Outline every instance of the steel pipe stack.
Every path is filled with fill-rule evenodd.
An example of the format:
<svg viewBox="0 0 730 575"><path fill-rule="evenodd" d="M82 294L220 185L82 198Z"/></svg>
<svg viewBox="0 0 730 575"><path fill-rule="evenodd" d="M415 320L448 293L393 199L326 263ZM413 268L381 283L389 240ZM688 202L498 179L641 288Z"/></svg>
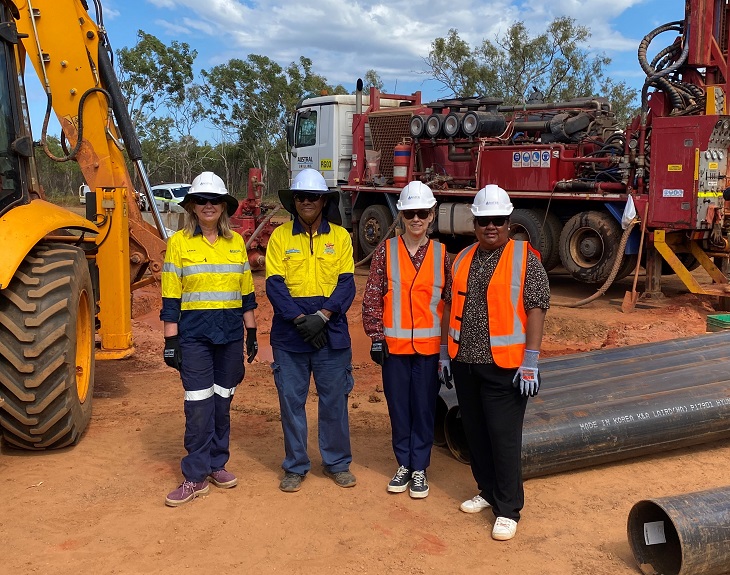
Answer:
<svg viewBox="0 0 730 575"><path fill-rule="evenodd" d="M525 478L550 474L713 441L730 437L730 331L654 343L546 359L541 363L542 385L538 396L529 400L523 434L523 473ZM442 389L440 413L446 413L442 421L437 421L437 427L442 426L447 444L459 461L468 462L469 458L455 396L452 390Z"/></svg>

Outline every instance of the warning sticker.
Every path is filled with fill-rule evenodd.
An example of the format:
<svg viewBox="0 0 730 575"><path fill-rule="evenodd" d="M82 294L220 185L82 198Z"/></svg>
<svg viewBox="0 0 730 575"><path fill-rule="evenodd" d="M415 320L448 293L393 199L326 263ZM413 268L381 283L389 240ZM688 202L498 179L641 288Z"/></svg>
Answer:
<svg viewBox="0 0 730 575"><path fill-rule="evenodd" d="M542 152L541 157L540 166L545 168L550 167L550 152L546 150Z"/></svg>
<svg viewBox="0 0 730 575"><path fill-rule="evenodd" d="M532 165L531 164L530 160L531 156L530 152L523 152L522 155L522 167L529 167Z"/></svg>
<svg viewBox="0 0 730 575"><path fill-rule="evenodd" d="M684 197L684 189L663 189L662 196L666 198L680 198Z"/></svg>
<svg viewBox="0 0 730 575"><path fill-rule="evenodd" d="M521 161L521 153L519 152L513 152L512 161L512 166L513 168L522 166Z"/></svg>
<svg viewBox="0 0 730 575"><path fill-rule="evenodd" d="M533 167L539 167L540 165L541 156L540 152L536 150L532 152L531 157L531 163Z"/></svg>

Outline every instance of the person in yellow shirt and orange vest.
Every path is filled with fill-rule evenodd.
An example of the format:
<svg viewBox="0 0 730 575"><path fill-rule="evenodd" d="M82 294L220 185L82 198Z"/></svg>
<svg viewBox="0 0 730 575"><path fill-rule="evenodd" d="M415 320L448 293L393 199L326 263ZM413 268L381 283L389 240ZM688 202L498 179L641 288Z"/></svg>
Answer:
<svg viewBox="0 0 730 575"><path fill-rule="evenodd" d="M371 358L382 367L383 387L388 407L392 431L392 445L399 467L387 487L388 492L399 493L409 489L410 497L419 499L427 497L429 489L426 471L429 465L434 436L435 412L441 377L450 382L450 373L440 369L441 358L448 360L442 316L451 282L450 262L444 245L428 238L428 230L434 219L436 201L430 188L419 181L413 181L403 188L397 206L404 233L381 243L374 253L362 303L362 320L366 334L372 339Z"/></svg>
<svg viewBox="0 0 730 575"><path fill-rule="evenodd" d="M494 540L508 540L514 537L524 500L521 466L522 430L528 397L535 396L539 389L538 361L546 312L549 307L550 293L547 275L537 252L526 242L511 240L509 234L509 218L514 208L506 191L495 185L487 185L477 193L471 206L477 243L461 251L455 258L453 269L452 302L449 311L448 348L463 426L470 452L471 470L481 493L461 504L460 509L468 513L475 513L491 507L496 518L492 532Z"/></svg>

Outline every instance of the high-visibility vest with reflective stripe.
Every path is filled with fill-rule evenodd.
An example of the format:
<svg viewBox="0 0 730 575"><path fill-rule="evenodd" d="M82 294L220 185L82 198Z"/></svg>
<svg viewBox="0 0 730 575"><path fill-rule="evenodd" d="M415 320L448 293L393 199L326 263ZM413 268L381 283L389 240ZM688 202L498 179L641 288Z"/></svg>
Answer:
<svg viewBox="0 0 730 575"><path fill-rule="evenodd" d="M523 303L523 287L529 251L537 252L526 242L510 240L505 246L489 283L486 293L490 346L495 364L504 368L518 368L523 358L525 349L527 316ZM453 265L452 303L449 321L449 355L453 358L457 356L461 332L462 317L466 299L468 275L478 244L474 244L458 254Z"/></svg>
<svg viewBox="0 0 730 575"><path fill-rule="evenodd" d="M168 239L168 244L162 272L162 297L180 299L182 310L234 309L242 307L242 296L254 292L253 280L244 241L236 231L227 239L220 236L213 246L200 234L190 237L179 231Z"/></svg>
<svg viewBox="0 0 730 575"><path fill-rule="evenodd" d="M384 309L383 316L384 332L389 352L395 354L417 354L428 355L439 353L441 339L441 320L443 313L444 303L441 296L445 283L445 249L442 243L430 241L423 261L417 271L407 249L400 236L386 241L386 264L388 288L384 296Z"/></svg>

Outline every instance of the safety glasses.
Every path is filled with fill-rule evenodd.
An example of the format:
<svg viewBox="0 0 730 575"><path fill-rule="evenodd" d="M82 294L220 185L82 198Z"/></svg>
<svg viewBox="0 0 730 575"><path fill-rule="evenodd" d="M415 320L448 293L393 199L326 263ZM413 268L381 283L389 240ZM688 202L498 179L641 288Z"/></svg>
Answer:
<svg viewBox="0 0 730 575"><path fill-rule="evenodd" d="M299 192L293 195L296 202L302 203L307 202L314 203L321 199L323 195L313 193L303 192Z"/></svg>
<svg viewBox="0 0 730 575"><path fill-rule="evenodd" d="M204 206L208 203L211 203L213 205L218 205L225 201L224 197L207 198L198 196L191 195L191 199L195 204L200 206Z"/></svg>
<svg viewBox="0 0 730 575"><path fill-rule="evenodd" d="M481 227L487 227L491 224L497 227L504 226L508 220L508 217L502 216L477 216L475 219L477 224Z"/></svg>
<svg viewBox="0 0 730 575"><path fill-rule="evenodd" d="M419 219L423 220L427 219L431 212L427 209L420 209L418 210L403 210L401 213L404 219L411 220L417 215Z"/></svg>

